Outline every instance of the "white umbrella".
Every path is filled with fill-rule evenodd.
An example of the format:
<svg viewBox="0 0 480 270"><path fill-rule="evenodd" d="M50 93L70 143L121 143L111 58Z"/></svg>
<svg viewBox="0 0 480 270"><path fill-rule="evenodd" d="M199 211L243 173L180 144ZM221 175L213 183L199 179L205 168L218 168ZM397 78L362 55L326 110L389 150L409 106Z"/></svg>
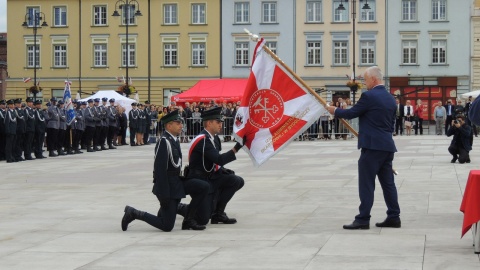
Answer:
<svg viewBox="0 0 480 270"><path fill-rule="evenodd" d="M139 96L137 91L134 96L134 98L138 103L139 101Z"/></svg>
<svg viewBox="0 0 480 270"><path fill-rule="evenodd" d="M476 91L469 92L467 93L461 94L461 97L464 99L468 99L470 95L471 96L474 98L478 97L480 94L480 90L476 90Z"/></svg>
<svg viewBox="0 0 480 270"><path fill-rule="evenodd" d="M81 99L80 94L81 93L77 93L76 96L76 100L80 100Z"/></svg>

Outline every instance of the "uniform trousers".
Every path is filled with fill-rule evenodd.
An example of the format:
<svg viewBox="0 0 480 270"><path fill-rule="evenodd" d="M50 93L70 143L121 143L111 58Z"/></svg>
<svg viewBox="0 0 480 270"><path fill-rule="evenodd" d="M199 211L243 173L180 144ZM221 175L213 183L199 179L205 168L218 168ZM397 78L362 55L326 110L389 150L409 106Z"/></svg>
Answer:
<svg viewBox="0 0 480 270"><path fill-rule="evenodd" d="M72 147L74 151L80 150L80 142L82 138L82 136L84 132L83 130L75 129L73 131Z"/></svg>
<svg viewBox="0 0 480 270"><path fill-rule="evenodd" d="M64 146L65 138L66 134L66 130L62 129L59 129L58 131L57 140L57 144L56 144L58 152L59 151L61 151L63 146ZM64 149L67 150L69 149Z"/></svg>
<svg viewBox="0 0 480 270"><path fill-rule="evenodd" d="M219 171L219 172L213 174L210 179L210 184L213 185L213 193L208 194L208 195L200 204L200 206L197 211L197 216L196 220L198 224L203 225L207 224L209 220L214 212L219 206L224 208L238 190L242 188L244 184L243 178L233 174L226 174Z"/></svg>
<svg viewBox="0 0 480 270"><path fill-rule="evenodd" d="M16 141L16 135L14 134L6 134L5 147L5 157L7 161L15 161L14 157L13 156L13 146L15 145Z"/></svg>
<svg viewBox="0 0 480 270"><path fill-rule="evenodd" d="M6 135L5 133L1 132L0 135L0 160L4 160L6 159L5 152Z"/></svg>
<svg viewBox="0 0 480 270"><path fill-rule="evenodd" d="M21 133L17 132L15 144L14 148L13 153L15 159L18 160L22 158L22 153L24 148L25 134L26 133Z"/></svg>
<svg viewBox="0 0 480 270"><path fill-rule="evenodd" d="M107 139L107 143L110 147L114 142L113 139L115 134L117 130L117 127L115 126L109 126L108 129Z"/></svg>
<svg viewBox="0 0 480 270"><path fill-rule="evenodd" d="M383 191L384 198L387 208L387 219L398 219L400 214L400 208L398 202L398 197L397 190L395 185L392 167L392 162L394 157L394 153L385 151L366 149L361 149L361 155L358 161L359 183L359 194L360 200L359 213L355 218L355 220L362 224L368 224L371 216L370 215L374 200L375 181L377 175Z"/></svg>
<svg viewBox="0 0 480 270"><path fill-rule="evenodd" d="M133 146L135 145L135 138L137 130L137 128L130 127L130 145Z"/></svg>
<svg viewBox="0 0 480 270"><path fill-rule="evenodd" d="M34 134L35 137L34 150L35 155L37 158L43 156L42 152L43 148L43 145L45 137L45 132L40 132L36 131Z"/></svg>
<svg viewBox="0 0 480 270"><path fill-rule="evenodd" d="M24 149L24 157L27 158L31 158L33 141L34 137L34 131L30 132L26 132L25 134Z"/></svg>
<svg viewBox="0 0 480 270"><path fill-rule="evenodd" d="M101 127L100 136L99 145L102 146L104 146L107 138L108 134L109 127L107 126L103 126Z"/></svg>
<svg viewBox="0 0 480 270"><path fill-rule="evenodd" d="M154 227L164 231L168 232L172 230L174 226L177 213L177 209L180 199L170 199L167 205L160 204L160 208L156 216L146 212L143 217L143 221L144 221ZM157 194L157 200L161 201L159 196Z"/></svg>
<svg viewBox="0 0 480 270"><path fill-rule="evenodd" d="M96 128L92 126L86 126L85 133L85 143L87 148L91 147L92 145L92 140L94 137Z"/></svg>
<svg viewBox="0 0 480 270"><path fill-rule="evenodd" d="M58 129L51 128L47 128L47 150L49 151L53 151L57 150L57 143L58 133Z"/></svg>
<svg viewBox="0 0 480 270"><path fill-rule="evenodd" d="M101 128L103 127L99 126L95 126L95 128L93 138L93 145L94 147L98 147L100 144L100 140Z"/></svg>

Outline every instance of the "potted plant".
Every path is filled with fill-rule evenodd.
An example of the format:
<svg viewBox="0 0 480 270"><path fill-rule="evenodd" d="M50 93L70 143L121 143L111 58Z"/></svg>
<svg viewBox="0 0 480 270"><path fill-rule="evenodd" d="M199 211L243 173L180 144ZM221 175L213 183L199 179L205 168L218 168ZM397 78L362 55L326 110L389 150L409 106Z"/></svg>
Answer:
<svg viewBox="0 0 480 270"><path fill-rule="evenodd" d="M35 94L36 94L42 91L43 89L41 87L34 85L28 88L28 89L30 93Z"/></svg>

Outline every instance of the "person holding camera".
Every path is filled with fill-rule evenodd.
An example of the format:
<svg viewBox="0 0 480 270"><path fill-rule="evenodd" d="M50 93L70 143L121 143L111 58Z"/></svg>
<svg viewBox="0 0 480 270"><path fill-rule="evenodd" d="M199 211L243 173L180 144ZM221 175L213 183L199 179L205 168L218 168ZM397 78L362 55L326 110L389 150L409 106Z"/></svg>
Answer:
<svg viewBox="0 0 480 270"><path fill-rule="evenodd" d="M472 149L471 139L472 131L471 127L465 123L465 117L461 114L456 115L456 119L451 121L451 126L447 132L447 136L449 137L453 135L453 138L449 147L448 150L453 157L450 163L454 163L458 160L462 164L466 162L470 163L469 151Z"/></svg>

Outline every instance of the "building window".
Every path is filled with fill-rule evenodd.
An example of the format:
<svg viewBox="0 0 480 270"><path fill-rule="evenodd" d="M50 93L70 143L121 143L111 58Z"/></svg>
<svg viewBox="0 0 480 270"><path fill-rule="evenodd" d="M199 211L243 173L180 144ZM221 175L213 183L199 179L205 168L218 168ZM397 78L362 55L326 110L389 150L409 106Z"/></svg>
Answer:
<svg viewBox="0 0 480 270"><path fill-rule="evenodd" d="M56 67L66 67L67 65L67 47L64 43L63 45L54 45L54 62L53 66Z"/></svg>
<svg viewBox="0 0 480 270"><path fill-rule="evenodd" d="M249 23L249 6L250 6L249 2L236 2L234 6L235 18L235 23L241 24L244 23Z"/></svg>
<svg viewBox="0 0 480 270"><path fill-rule="evenodd" d="M192 66L205 66L206 64L206 58L205 56L206 52L205 47L205 43L193 43L192 46Z"/></svg>
<svg viewBox="0 0 480 270"><path fill-rule="evenodd" d="M97 67L106 67L107 65L107 45L105 44L94 44L94 66Z"/></svg>
<svg viewBox="0 0 480 270"><path fill-rule="evenodd" d="M322 47L322 42L320 41L307 41L307 64L308 66L313 65L321 65L322 63L322 51L321 53Z"/></svg>
<svg viewBox="0 0 480 270"><path fill-rule="evenodd" d="M121 6L122 10L122 24L125 25L135 25L135 5L125 4Z"/></svg>
<svg viewBox="0 0 480 270"><path fill-rule="evenodd" d="M52 97L58 98L56 99L58 100L63 100L64 90L65 89L52 89Z"/></svg>
<svg viewBox="0 0 480 270"><path fill-rule="evenodd" d="M277 3L275 2L264 2L263 4L262 2L263 16L263 23L276 23L277 19L276 21L277 15L276 17L277 10L277 6L276 8Z"/></svg>
<svg viewBox="0 0 480 270"><path fill-rule="evenodd" d="M371 65L375 64L375 41L361 41L360 44L360 55L361 53L360 63L363 65Z"/></svg>
<svg viewBox="0 0 480 270"><path fill-rule="evenodd" d="M306 14L307 22L311 23L315 23L322 22L322 1L307 1L306 12Z"/></svg>
<svg viewBox="0 0 480 270"><path fill-rule="evenodd" d="M416 64L417 62L417 41L403 41L402 43L403 57L402 63L405 64Z"/></svg>
<svg viewBox="0 0 480 270"><path fill-rule="evenodd" d="M277 54L277 42L275 41L268 41L265 43L266 47L268 47L273 53Z"/></svg>
<svg viewBox="0 0 480 270"><path fill-rule="evenodd" d="M236 42L235 45L235 66L248 66L249 64L249 43L247 42Z"/></svg>
<svg viewBox="0 0 480 270"><path fill-rule="evenodd" d="M31 27L35 26L35 17L36 19L36 25L39 26L40 26L39 20L38 17L40 16L39 11L40 13L40 8L38 7L27 7L27 11L28 17L27 16L28 21L27 22L29 27Z"/></svg>
<svg viewBox="0 0 480 270"><path fill-rule="evenodd" d="M66 7L54 7L54 26L58 27L67 26L67 12Z"/></svg>
<svg viewBox="0 0 480 270"><path fill-rule="evenodd" d="M402 0L402 20L405 21L416 21L417 19L417 1L415 0Z"/></svg>
<svg viewBox="0 0 480 270"><path fill-rule="evenodd" d="M446 19L446 0L432 0L432 20L439 21L447 20Z"/></svg>
<svg viewBox="0 0 480 270"><path fill-rule="evenodd" d="M205 24L206 22L206 8L205 4L197 3L193 4L192 5L192 24Z"/></svg>
<svg viewBox="0 0 480 270"><path fill-rule="evenodd" d="M178 24L177 13L177 5L175 4L165 4L164 7L164 24Z"/></svg>
<svg viewBox="0 0 480 270"><path fill-rule="evenodd" d="M348 63L348 41L334 41L333 44L333 50L334 58L333 65L347 65Z"/></svg>
<svg viewBox="0 0 480 270"><path fill-rule="evenodd" d="M122 67L126 67L128 62L128 66L136 66L136 55L135 44L130 44L129 42L128 47L128 52L127 50L127 46L126 44L122 44ZM128 60L127 58L128 55Z"/></svg>
<svg viewBox="0 0 480 270"><path fill-rule="evenodd" d="M369 0L368 3L370 7L370 9L363 9L363 7L361 1L359 6L360 10L360 14L361 12L360 20L363 22L371 22L376 20L375 14L376 8L376 1L374 0Z"/></svg>
<svg viewBox="0 0 480 270"><path fill-rule="evenodd" d="M94 6L93 9L93 16L94 14L93 21L93 25L98 26L106 26L107 24L107 7L105 6Z"/></svg>
<svg viewBox="0 0 480 270"><path fill-rule="evenodd" d="M36 50L34 50L35 45L27 45L27 67L32 68L41 66L40 65L40 46L38 45L36 45ZM34 64L34 60L36 57L36 64Z"/></svg>
<svg viewBox="0 0 480 270"><path fill-rule="evenodd" d="M172 89L163 89L163 103L165 107L171 105L171 97L173 96L181 93L180 89L175 89L176 88Z"/></svg>
<svg viewBox="0 0 480 270"><path fill-rule="evenodd" d="M433 40L432 43L432 64L446 64L446 41L444 40Z"/></svg>
<svg viewBox="0 0 480 270"><path fill-rule="evenodd" d="M349 15L349 2L337 0L334 0L333 4L334 18L333 22L348 22L349 18L348 13ZM344 4L343 5L345 9L343 10L338 10L338 8L340 4Z"/></svg>
<svg viewBox="0 0 480 270"><path fill-rule="evenodd" d="M171 44L164 44L164 66L177 66L177 44L173 43Z"/></svg>

